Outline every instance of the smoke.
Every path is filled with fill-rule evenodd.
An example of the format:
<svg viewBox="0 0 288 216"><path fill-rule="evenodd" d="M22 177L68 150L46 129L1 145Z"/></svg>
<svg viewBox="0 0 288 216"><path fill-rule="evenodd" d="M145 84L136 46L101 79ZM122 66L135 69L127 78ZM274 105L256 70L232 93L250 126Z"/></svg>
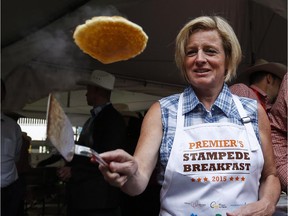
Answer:
<svg viewBox="0 0 288 216"><path fill-rule="evenodd" d="M114 16L112 15L123 16L114 5L96 5L97 1L91 1L85 5L53 22L41 29L31 34L15 45L9 52L5 53L5 61L2 63L7 64L7 73L9 69L9 76L6 77L7 82L11 84L9 91L10 96L5 107L12 109L21 109L27 102L30 103L43 97L54 91L62 91L79 88L76 84L77 80L84 75L90 73L90 70L83 68L75 67L76 63L83 60L86 55L75 45L73 38L73 33L77 26L83 24L86 20L96 16ZM19 99L15 102L13 95L17 95ZM12 88L12 82L14 87L17 82L17 88Z"/></svg>
<svg viewBox="0 0 288 216"><path fill-rule="evenodd" d="M104 6L90 5L89 3L85 5L50 24L44 28L38 31L34 34L25 39L32 42L29 45L29 50L34 50L36 54L33 58L36 61L40 62L50 60L48 61L57 62L62 59L63 60L61 63L69 64L73 64L78 57L83 58L83 53L76 45L73 38L73 34L77 26L85 23L89 19L96 16L123 16L114 5L109 5Z"/></svg>

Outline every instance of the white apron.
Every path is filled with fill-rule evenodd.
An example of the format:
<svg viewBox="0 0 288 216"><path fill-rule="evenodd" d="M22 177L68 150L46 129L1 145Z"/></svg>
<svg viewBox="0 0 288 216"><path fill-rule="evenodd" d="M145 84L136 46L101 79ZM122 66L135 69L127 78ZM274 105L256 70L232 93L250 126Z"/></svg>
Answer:
<svg viewBox="0 0 288 216"><path fill-rule="evenodd" d="M264 161L261 148L252 127L251 123L245 123L244 126L231 123L218 123L200 124L188 127L184 127L184 117L182 114L182 106L183 94L181 94L179 101L177 117L177 124L174 141L165 172L163 185L161 191L161 206L160 215L165 216L169 215L182 216L221 216L241 206L258 200L259 179L260 179ZM242 119L247 115L238 97L232 96Z"/></svg>

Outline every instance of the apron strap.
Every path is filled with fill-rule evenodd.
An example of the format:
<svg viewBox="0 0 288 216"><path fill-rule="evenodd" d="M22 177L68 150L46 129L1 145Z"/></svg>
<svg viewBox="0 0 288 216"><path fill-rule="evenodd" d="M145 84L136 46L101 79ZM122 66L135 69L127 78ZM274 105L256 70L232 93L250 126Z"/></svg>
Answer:
<svg viewBox="0 0 288 216"><path fill-rule="evenodd" d="M245 126L249 141L251 151L255 151L259 149L259 143L252 125L251 120L249 116L247 116L247 114L242 105L238 97L237 96L232 94L233 98L234 101L239 112L241 119L241 120L244 125Z"/></svg>

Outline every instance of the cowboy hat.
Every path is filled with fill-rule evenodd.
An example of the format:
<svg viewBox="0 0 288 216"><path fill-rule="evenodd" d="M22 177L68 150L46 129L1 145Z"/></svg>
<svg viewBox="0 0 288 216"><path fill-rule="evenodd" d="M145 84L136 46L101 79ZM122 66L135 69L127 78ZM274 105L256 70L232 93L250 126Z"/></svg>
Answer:
<svg viewBox="0 0 288 216"><path fill-rule="evenodd" d="M94 70L91 74L89 78L85 79L82 79L77 82L77 84L82 85L90 85L100 87L109 90L113 90L115 81L115 76L107 72L100 70Z"/></svg>
<svg viewBox="0 0 288 216"><path fill-rule="evenodd" d="M278 77L282 80L284 76L287 71L287 67L283 64L274 62L269 62L263 59L259 59L255 62L254 66L250 67L239 76L239 81L244 83L249 84L250 76L254 73L259 71L266 72L273 74Z"/></svg>

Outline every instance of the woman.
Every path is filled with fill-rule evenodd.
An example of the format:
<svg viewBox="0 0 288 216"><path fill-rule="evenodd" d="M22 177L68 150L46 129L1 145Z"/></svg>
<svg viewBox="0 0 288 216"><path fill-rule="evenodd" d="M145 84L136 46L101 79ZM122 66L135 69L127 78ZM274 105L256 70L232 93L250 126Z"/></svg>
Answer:
<svg viewBox="0 0 288 216"><path fill-rule="evenodd" d="M256 101L246 98L233 97L225 82L229 81L235 77L237 67L241 59L241 49L235 33L229 24L221 17L211 17L203 16L190 21L182 29L176 38L176 51L175 58L178 67L181 71L189 85L182 94L173 95L162 99L152 105L144 119L138 143L133 157L122 150L118 150L100 154L109 163L108 167L103 166L99 167L106 180L111 184L119 187L125 192L131 195L137 195L144 191L153 170L158 160L161 168L160 179L162 185L161 194L161 206L160 215L271 215L274 211L280 192L279 180L277 176L273 159L269 122L264 110Z"/></svg>

